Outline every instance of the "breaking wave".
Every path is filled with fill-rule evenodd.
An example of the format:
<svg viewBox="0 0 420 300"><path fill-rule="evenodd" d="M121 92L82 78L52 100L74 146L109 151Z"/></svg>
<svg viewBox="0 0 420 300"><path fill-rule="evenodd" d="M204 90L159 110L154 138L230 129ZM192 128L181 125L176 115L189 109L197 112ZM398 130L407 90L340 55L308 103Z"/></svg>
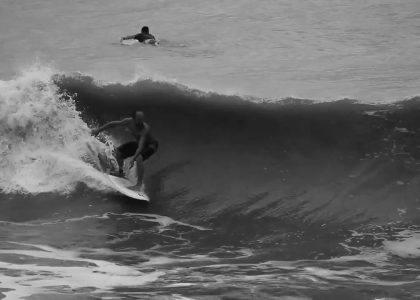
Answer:
<svg viewBox="0 0 420 300"><path fill-rule="evenodd" d="M368 104L348 99L322 103L299 99L285 99L273 102L253 101L237 96L229 96L193 90L172 83L141 79L131 84L111 83L97 83L94 78L82 75L57 74L50 69L37 67L27 71L12 80L0 82L1 164L0 188L5 193L77 192L76 186L82 182L94 191L103 189L105 184L98 170L94 155L101 151L110 151L109 145L122 143L129 138L124 130L115 130L102 137L110 140L104 146L91 136L89 128L108 121L129 116L134 109L142 109L161 145L158 153L147 163L146 184L155 206L163 213L168 212L204 219L219 215L251 216L255 220L267 217L283 217L298 218L304 222L348 222L416 220L420 186L419 166L420 158L419 120L420 102L418 98L387 104Z"/></svg>

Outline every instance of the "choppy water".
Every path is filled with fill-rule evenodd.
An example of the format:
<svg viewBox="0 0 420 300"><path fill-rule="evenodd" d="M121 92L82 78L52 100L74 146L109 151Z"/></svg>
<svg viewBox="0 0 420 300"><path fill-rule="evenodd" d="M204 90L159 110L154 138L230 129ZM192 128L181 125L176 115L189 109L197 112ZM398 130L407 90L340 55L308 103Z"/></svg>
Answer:
<svg viewBox="0 0 420 300"><path fill-rule="evenodd" d="M91 77L54 74L51 69L37 66L11 81L1 81L1 121L0 228L0 287L4 299L136 299L414 299L419 296L419 180L418 114L420 103L417 98L393 104L363 104L348 100L317 104L296 99L275 103L253 103L239 97L203 93L168 83L145 80L129 85L114 84L98 85ZM127 199L109 189L100 169L98 155L111 157L112 145L122 143L128 137L124 131L112 131L97 140L90 135L89 126L126 115L138 108L143 109L161 144L159 152L147 163L146 184L151 201L148 205Z"/></svg>

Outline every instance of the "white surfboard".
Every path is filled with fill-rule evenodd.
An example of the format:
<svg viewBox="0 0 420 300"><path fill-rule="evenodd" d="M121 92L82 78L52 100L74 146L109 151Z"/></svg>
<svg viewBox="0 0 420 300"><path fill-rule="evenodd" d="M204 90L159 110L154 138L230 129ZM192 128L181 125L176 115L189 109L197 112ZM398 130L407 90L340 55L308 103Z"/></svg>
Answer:
<svg viewBox="0 0 420 300"><path fill-rule="evenodd" d="M146 201L150 201L149 197L145 192L144 183L140 191L135 191L127 188L134 185L137 180L137 167L128 168L126 160L124 163L124 167L125 173L128 178L123 178L114 176L109 174L109 171L112 166L118 166L115 158L110 159L98 149L96 148L94 144L87 144L88 149L92 152L92 156L96 164L100 170L109 181L109 186L115 190L129 197L134 199Z"/></svg>
<svg viewBox="0 0 420 300"><path fill-rule="evenodd" d="M142 43L152 45L154 46L158 46L159 45L159 41L155 39L147 39Z"/></svg>
<svg viewBox="0 0 420 300"><path fill-rule="evenodd" d="M128 188L126 187L134 185L133 184L133 183L126 179L107 174L105 174L109 180L112 185L114 189L127 196L134 199L146 201L150 201L149 197L148 196L144 191L144 184L142 187L141 191L135 191Z"/></svg>

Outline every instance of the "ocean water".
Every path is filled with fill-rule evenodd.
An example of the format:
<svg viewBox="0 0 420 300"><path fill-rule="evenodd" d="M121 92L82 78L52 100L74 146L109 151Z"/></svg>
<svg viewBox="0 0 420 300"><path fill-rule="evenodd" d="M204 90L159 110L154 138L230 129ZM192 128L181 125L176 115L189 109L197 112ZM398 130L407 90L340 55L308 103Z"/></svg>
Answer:
<svg viewBox="0 0 420 300"><path fill-rule="evenodd" d="M292 97L320 100L335 100L345 97L368 101L396 101L417 95L419 82L419 32L420 5L417 0L393 1L387 0L349 1L335 0L281 1L195 1L191 0L171 1L117 1L97 0L89 1L37 0L29 2L3 0L0 4L0 49L2 65L0 75L6 79L30 65L37 59L64 72L80 72L91 75L98 80L125 82L143 77L163 78L203 90L273 99ZM137 45L123 47L118 43L121 36L139 32L142 25L147 25L161 42L161 47L156 48Z"/></svg>
<svg viewBox="0 0 420 300"><path fill-rule="evenodd" d="M418 65L420 1L212 1L20 1L2 0L0 8L0 299L159 299L281 299L286 300L363 299L370 300L420 299L420 110ZM113 147L131 138L120 128L92 137L89 131L104 122L129 116L134 109L142 109L160 143L159 152L146 162L146 188L151 203L136 202L113 191L99 169L104 162L111 162ZM119 37L138 32L141 26L147 24L160 41L159 47L131 43L119 44Z"/></svg>

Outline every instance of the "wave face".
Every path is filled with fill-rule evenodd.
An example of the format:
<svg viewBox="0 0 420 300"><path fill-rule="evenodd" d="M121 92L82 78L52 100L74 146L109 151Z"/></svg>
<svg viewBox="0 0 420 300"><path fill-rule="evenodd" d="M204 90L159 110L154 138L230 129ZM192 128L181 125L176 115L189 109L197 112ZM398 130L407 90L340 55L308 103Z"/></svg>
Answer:
<svg viewBox="0 0 420 300"><path fill-rule="evenodd" d="M86 76L59 76L55 80L60 92L72 96L77 110L82 112L82 118L87 122L100 123L129 116L133 110L139 109L145 112L146 118L160 142L159 152L147 164L147 186L162 213L171 213L201 220L219 215L251 216L255 220L265 217L297 218L311 222L357 223L375 220L381 222L416 219L419 193L419 175L420 141L418 136L420 103L417 98L392 104L364 104L350 100L322 103L296 99L288 99L273 103L247 101L238 96L227 96L210 93L203 93L170 83L140 80L132 84L96 84L93 78ZM117 144L129 139L124 131L116 131L109 133Z"/></svg>

